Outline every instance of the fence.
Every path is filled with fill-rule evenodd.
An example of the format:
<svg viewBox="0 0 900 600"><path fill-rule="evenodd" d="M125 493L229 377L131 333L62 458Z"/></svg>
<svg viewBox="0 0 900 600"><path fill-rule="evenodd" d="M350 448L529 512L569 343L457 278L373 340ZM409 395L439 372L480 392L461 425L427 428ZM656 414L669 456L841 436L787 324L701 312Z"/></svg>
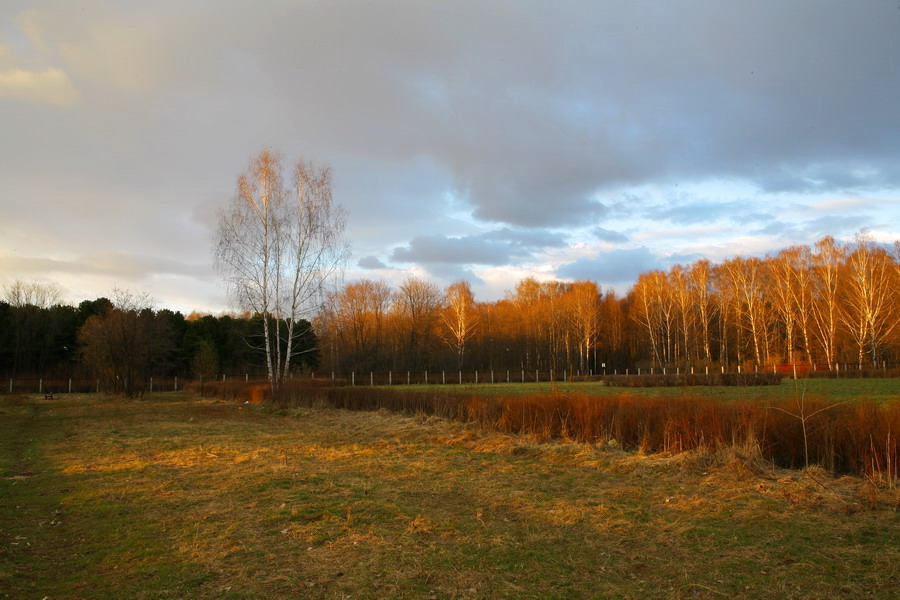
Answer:
<svg viewBox="0 0 900 600"><path fill-rule="evenodd" d="M603 369L599 372L572 370L525 370L407 371L328 373L311 373L296 377L300 379L315 379L339 386L458 385L552 382L560 383L598 380L607 375L708 375L724 373L774 372L786 377L835 378L900 377L900 366L883 362L879 369L857 364L837 363L831 365L801 364L743 367L739 366L693 367L640 367L621 369ZM13 378L7 377L0 387L0 394L33 394L98 393L105 388L98 378ZM204 382L201 378L159 377L147 378L141 389L147 393L182 391L186 385ZM236 377L223 375L211 381L251 381L248 374Z"/></svg>

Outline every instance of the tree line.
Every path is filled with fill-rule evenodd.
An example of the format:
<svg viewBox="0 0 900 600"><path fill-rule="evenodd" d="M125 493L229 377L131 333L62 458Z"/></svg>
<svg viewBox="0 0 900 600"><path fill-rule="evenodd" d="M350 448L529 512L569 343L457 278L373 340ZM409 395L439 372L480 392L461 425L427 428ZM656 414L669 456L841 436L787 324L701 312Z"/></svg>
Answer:
<svg viewBox="0 0 900 600"><path fill-rule="evenodd" d="M329 292L311 323L299 318L291 329L290 349L284 324L269 315L269 355L291 353L291 371L356 372L478 370L482 371L533 370L586 374L640 367L766 366L811 362L828 369L842 362L871 368L900 360L900 242L886 248L862 233L853 242L842 244L827 236L810 246L795 246L761 257L735 257L715 265L706 259L641 274L624 296L590 281L522 280L499 301L477 301L467 281L456 282L443 289L432 282L411 276L394 288L382 280L355 280ZM62 303L59 286L18 282L6 287L0 306L0 368L7 377L97 377L106 389L137 393L145 387L148 375L217 378L220 374L266 376L268 371L264 318L259 314L212 316L151 309L147 298L124 292L72 306Z"/></svg>
<svg viewBox="0 0 900 600"><path fill-rule="evenodd" d="M9 378L97 378L103 389L133 395L145 390L149 376L213 378L226 374L238 376L263 374L265 367L261 351L262 316L256 315L186 315L166 309L155 310L146 296L120 290L114 291L111 299L105 297L83 301L74 306L62 302L62 290L57 284L16 282L6 287L0 305L0 373ZM309 322L301 320L294 325L300 331L295 369L314 369L318 362L317 342Z"/></svg>
<svg viewBox="0 0 900 600"><path fill-rule="evenodd" d="M588 374L639 367L741 366L747 368L799 363L816 363L822 368L834 368L838 362L874 367L896 362L900 354L900 242L889 249L862 233L845 245L827 236L810 246L793 246L762 257L737 257L715 264L706 259L643 273L624 297L591 281L561 282L523 278L501 301L477 302L468 283L459 281L443 289L421 278L409 277L395 288L382 280L354 281L329 294L314 323L322 344L322 369L340 372L454 370L537 370Z"/></svg>

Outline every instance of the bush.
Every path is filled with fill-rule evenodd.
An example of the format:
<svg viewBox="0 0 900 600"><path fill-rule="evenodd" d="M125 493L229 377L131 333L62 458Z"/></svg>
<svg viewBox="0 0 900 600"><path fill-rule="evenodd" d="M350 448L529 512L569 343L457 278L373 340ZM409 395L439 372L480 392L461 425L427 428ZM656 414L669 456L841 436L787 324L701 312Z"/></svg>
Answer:
<svg viewBox="0 0 900 600"><path fill-rule="evenodd" d="M805 399L802 409L797 400L780 401L766 405L759 402L725 402L686 395L669 398L634 396L624 393L613 396L591 396L575 394L545 394L525 396L485 396L434 391L411 391L365 387L334 387L297 380L284 386L281 405L327 407L357 411L386 410L409 415L424 414L471 423L509 433L531 435L543 440L562 439L595 444L611 443L627 449L670 453L727 448L753 449L764 459L783 467L797 468L816 463L838 473L854 473L893 486L900 478L900 401L878 404L874 402L830 403L820 399ZM241 401L260 402L269 398L267 383L204 383L204 394ZM747 385L775 379L771 373L719 374L723 385ZM671 381L672 375L645 376Z"/></svg>
<svg viewBox="0 0 900 600"><path fill-rule="evenodd" d="M778 385L782 379L782 373L770 373L752 372L746 373L678 374L607 375L600 378L606 385L616 387L670 387L693 386L745 386Z"/></svg>
<svg viewBox="0 0 900 600"><path fill-rule="evenodd" d="M880 369L843 369L843 367L839 370L809 370L806 376L810 378L834 379L839 378L891 378L900 377L900 368Z"/></svg>

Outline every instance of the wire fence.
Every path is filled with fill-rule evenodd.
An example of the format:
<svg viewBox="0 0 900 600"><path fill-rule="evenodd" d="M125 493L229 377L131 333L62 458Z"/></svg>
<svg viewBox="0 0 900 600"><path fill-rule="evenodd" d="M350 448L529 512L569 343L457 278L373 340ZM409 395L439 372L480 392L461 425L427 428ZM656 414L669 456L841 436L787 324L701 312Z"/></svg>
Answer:
<svg viewBox="0 0 900 600"><path fill-rule="evenodd" d="M900 377L900 366L883 362L880 366L840 363L825 365L804 363L746 367L739 366L669 367L638 367L622 369L603 369L599 371L522 369L494 370L419 371L313 372L297 375L294 379L300 380L307 379L337 386L467 385L583 382L601 380L604 376L681 375L708 375L732 373L778 373L787 378L859 378ZM0 386L0 394L82 394L109 391L110 387L125 389L125 381L112 385L97 378L67 378L51 377L23 378L7 377ZM202 385L204 378L170 376L153 376L141 381L140 390L145 393L180 392L187 386ZM265 380L245 374L236 376L223 375L205 382L265 382Z"/></svg>

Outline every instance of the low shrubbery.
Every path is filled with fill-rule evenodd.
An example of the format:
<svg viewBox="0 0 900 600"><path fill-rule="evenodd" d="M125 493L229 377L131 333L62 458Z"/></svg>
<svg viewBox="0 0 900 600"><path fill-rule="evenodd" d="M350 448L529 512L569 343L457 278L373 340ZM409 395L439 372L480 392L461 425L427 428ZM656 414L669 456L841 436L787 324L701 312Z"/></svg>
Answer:
<svg viewBox="0 0 900 600"><path fill-rule="evenodd" d="M781 383L782 377L781 373L768 373L752 372L750 373L723 373L701 374L652 374L630 375L608 375L599 377L606 385L618 387L670 387L693 386L748 386L777 385Z"/></svg>
<svg viewBox="0 0 900 600"><path fill-rule="evenodd" d="M854 473L891 486L900 479L900 402L878 403L867 401L836 403L799 397L795 400L727 402L697 396L656 397L634 396L624 393L612 396L591 396L576 394L550 394L523 396L486 396L435 391L404 391L382 388L312 386L295 382L283 389L282 406L330 407L356 411L386 410L399 413L432 415L472 423L504 432L529 435L541 440L562 439L650 452L680 452L731 447L784 467L799 468L815 463L838 473ZM241 401L257 402L269 397L266 384L220 383L206 385L204 393ZM748 380L768 380L773 374L744 374Z"/></svg>
<svg viewBox="0 0 900 600"><path fill-rule="evenodd" d="M874 369L870 368L864 369L852 369L840 368L842 369L822 370L809 370L805 376L810 378L825 379L854 378L895 378L900 377L900 368L882 369L884 368Z"/></svg>

